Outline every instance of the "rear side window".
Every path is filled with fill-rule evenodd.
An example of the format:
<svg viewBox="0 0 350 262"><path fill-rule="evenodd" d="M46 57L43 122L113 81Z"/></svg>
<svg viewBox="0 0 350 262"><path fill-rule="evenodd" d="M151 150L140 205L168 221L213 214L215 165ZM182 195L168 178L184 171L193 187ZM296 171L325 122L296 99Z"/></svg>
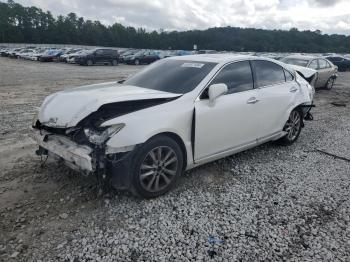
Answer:
<svg viewBox="0 0 350 262"><path fill-rule="evenodd" d="M319 59L318 63L319 61L319 68L322 69L327 68L327 61L323 59Z"/></svg>
<svg viewBox="0 0 350 262"><path fill-rule="evenodd" d="M249 61L245 61L241 62L238 62L230 64L224 67L213 80L210 85L216 84L223 83L228 86L228 94L240 92L249 90L253 89L253 80L252 73Z"/></svg>
<svg viewBox="0 0 350 262"><path fill-rule="evenodd" d="M285 78L287 82L289 81L292 81L294 78L292 74L286 70L284 68Z"/></svg>
<svg viewBox="0 0 350 262"><path fill-rule="evenodd" d="M276 84L285 82L285 78L284 69L280 66L272 62L268 61L262 61L258 60L253 62L255 74L256 86L258 87L262 87Z"/></svg>

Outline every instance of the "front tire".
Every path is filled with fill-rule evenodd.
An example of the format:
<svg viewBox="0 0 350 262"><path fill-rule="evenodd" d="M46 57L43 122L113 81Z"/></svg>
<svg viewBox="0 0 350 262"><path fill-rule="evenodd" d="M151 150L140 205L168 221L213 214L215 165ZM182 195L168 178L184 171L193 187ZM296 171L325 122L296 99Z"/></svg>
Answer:
<svg viewBox="0 0 350 262"><path fill-rule="evenodd" d="M300 110L298 109L294 109L290 114L288 120L283 129L283 131L287 132L287 134L279 140L278 139L279 144L284 145L292 145L298 138L300 134L302 127L302 114Z"/></svg>
<svg viewBox="0 0 350 262"><path fill-rule="evenodd" d="M140 65L140 63L139 59L135 59L134 64L136 65Z"/></svg>
<svg viewBox="0 0 350 262"><path fill-rule="evenodd" d="M112 60L111 65L113 66L117 66L118 65L118 61L116 60Z"/></svg>
<svg viewBox="0 0 350 262"><path fill-rule="evenodd" d="M132 192L136 195L143 198L153 198L164 194L172 188L178 177L182 174L183 168L183 154L181 148L174 140L167 136L161 135L151 139L139 148L134 155L132 163L133 163L131 177L132 175Z"/></svg>

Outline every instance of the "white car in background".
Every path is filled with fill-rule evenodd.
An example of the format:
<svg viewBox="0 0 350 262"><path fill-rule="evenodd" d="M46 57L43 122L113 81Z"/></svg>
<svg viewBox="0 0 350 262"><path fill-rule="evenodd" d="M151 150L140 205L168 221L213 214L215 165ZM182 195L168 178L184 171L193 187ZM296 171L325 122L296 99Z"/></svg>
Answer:
<svg viewBox="0 0 350 262"><path fill-rule="evenodd" d="M39 146L36 154L55 156L71 167L87 174L94 174L100 182L108 183L119 189L127 189L139 196L146 198L156 197L167 192L173 185L175 181L184 171L256 146L269 141L278 141L285 145L290 145L297 140L303 126L303 121L312 106L314 90L305 80L283 63L270 59L257 57L225 54L205 54L166 58L147 67L122 83L114 82L81 87L52 94L45 99L33 124L34 136Z"/></svg>
<svg viewBox="0 0 350 262"><path fill-rule="evenodd" d="M23 52L19 54L19 58L26 59L26 60L30 59L30 58L34 53L35 55L35 50L31 49L28 49Z"/></svg>
<svg viewBox="0 0 350 262"><path fill-rule="evenodd" d="M69 54L66 58L66 62L71 64L75 64L75 57L76 57L82 54L88 50L81 50L79 51L78 51L74 53Z"/></svg>

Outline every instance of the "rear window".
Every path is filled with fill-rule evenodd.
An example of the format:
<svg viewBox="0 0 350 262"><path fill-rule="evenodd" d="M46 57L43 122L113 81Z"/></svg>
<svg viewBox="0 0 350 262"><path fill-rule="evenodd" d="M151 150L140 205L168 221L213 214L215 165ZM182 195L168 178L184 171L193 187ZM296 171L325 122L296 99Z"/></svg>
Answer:
<svg viewBox="0 0 350 262"><path fill-rule="evenodd" d="M130 85L172 93L183 94L191 91L196 88L198 84L202 81L217 64L208 62L187 61L177 60L172 60L161 60L150 65L124 82L125 85Z"/></svg>

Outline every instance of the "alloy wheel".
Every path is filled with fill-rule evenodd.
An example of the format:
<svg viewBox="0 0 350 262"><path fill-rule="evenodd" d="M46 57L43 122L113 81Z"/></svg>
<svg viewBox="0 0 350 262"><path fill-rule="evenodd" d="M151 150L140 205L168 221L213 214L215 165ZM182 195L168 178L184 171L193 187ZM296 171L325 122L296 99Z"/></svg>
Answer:
<svg viewBox="0 0 350 262"><path fill-rule="evenodd" d="M286 124L284 129L287 133L287 136L288 140L292 141L296 139L299 133L301 126L301 117L299 112L295 110L293 111L292 111Z"/></svg>
<svg viewBox="0 0 350 262"><path fill-rule="evenodd" d="M140 183L143 189L149 192L158 192L164 189L171 184L177 173L178 169L178 157L173 149L167 146L160 146L153 149L147 154L142 163L140 167L139 175Z"/></svg>

